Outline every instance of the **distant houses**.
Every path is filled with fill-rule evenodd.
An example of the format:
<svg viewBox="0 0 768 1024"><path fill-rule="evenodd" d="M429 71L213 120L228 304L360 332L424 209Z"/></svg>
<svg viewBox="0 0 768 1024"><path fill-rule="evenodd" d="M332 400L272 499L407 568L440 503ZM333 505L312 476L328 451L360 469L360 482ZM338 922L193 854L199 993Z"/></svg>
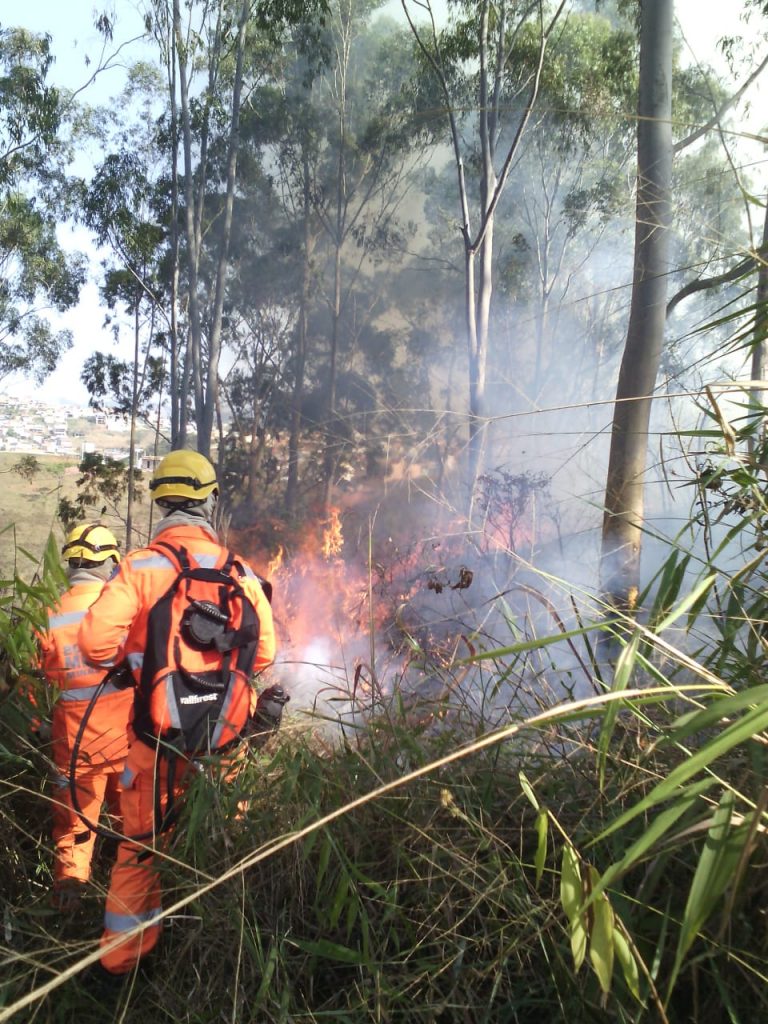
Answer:
<svg viewBox="0 0 768 1024"><path fill-rule="evenodd" d="M66 456L80 461L86 454L97 453L114 460L129 461L127 437L115 438L116 443L106 446L87 439L88 430L83 431L83 421L100 432L128 435L130 427L128 417L104 414L88 407L58 406L29 399L19 399L0 394L0 452L17 452L21 454ZM136 446L134 450L136 466L146 473L151 473L160 457L148 453L144 447ZM160 432L166 436L170 435L170 421L164 416L159 423ZM195 435L194 424L189 424L188 433Z"/></svg>

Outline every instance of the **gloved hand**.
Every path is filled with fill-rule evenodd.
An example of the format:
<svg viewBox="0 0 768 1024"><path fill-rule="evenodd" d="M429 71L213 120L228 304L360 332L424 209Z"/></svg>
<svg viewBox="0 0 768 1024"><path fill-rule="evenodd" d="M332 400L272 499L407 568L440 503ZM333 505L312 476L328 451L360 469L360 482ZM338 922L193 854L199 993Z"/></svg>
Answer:
<svg viewBox="0 0 768 1024"><path fill-rule="evenodd" d="M249 735L258 735L277 731L280 728L284 706L290 700L290 696L285 691L283 687L278 684L269 687L260 694L251 720L250 727L248 731Z"/></svg>

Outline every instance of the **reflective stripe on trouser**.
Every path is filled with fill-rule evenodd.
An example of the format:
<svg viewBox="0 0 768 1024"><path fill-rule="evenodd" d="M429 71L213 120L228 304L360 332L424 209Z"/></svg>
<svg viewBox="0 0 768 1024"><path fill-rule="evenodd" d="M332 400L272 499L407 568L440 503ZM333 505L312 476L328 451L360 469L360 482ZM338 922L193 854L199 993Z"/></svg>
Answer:
<svg viewBox="0 0 768 1024"><path fill-rule="evenodd" d="M68 777L60 771L54 779L52 790L52 804L54 855L54 880L69 878L87 881L91 874L91 865L96 835L83 821L73 806ZM120 765L104 766L92 772L78 772L76 776L77 801L84 817L97 825L105 801L112 815L119 816L120 784ZM122 826L118 816L115 828L122 832Z"/></svg>
<svg viewBox="0 0 768 1024"><path fill-rule="evenodd" d="M123 841L119 844L107 897L103 933L101 939L102 948L140 924L154 921L161 912L161 891L151 840L147 840L145 845ZM136 741L130 749L123 776L122 808L125 836L137 836L152 832L154 824L155 786L154 753L144 744ZM132 970L141 958L151 952L160 938L162 923L158 920L140 932L128 937L114 948L103 952L101 962L104 968L115 974L124 974ZM167 803L167 762L162 758L156 763L160 782L160 800L163 813ZM174 785L174 799L181 796L181 788ZM162 844L162 836L155 840L155 846ZM184 775L180 765L179 775Z"/></svg>

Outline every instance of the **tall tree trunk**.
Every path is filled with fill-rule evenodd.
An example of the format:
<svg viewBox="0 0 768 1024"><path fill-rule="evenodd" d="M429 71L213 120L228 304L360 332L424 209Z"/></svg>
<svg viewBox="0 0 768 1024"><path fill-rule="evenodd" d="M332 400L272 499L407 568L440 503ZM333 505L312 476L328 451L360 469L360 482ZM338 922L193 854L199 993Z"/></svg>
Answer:
<svg viewBox="0 0 768 1024"><path fill-rule="evenodd" d="M142 295L142 289L137 287L135 296L134 323L134 355L132 385L131 417L130 424L128 470L127 504L126 523L126 550L131 550L133 543L133 509L135 497L135 482L134 478L135 462L136 425L138 405L139 383L140 329L140 306Z"/></svg>
<svg viewBox="0 0 768 1024"><path fill-rule="evenodd" d="M174 34L179 75L179 85L181 109L181 126L184 160L185 225L187 246L188 306L187 312L189 323L187 347L195 399L195 410L201 409L203 400L201 375L199 371L201 355L201 324L198 291L199 244L196 235L194 177L191 116L189 98L189 69L186 44L182 34L180 0L173 1Z"/></svg>
<svg viewBox="0 0 768 1024"><path fill-rule="evenodd" d="M475 276L474 260L478 250L465 235L465 246L471 244L470 258L473 266L467 268L473 294L467 303L467 317L471 316L474 322L469 331L469 379L470 383L469 436L469 466L470 510L477 477L481 471L485 434L484 425L486 372L491 301L493 289L493 242L494 218L491 205L497 183L493 165L495 150L494 111L489 100L491 93L498 100L496 85L488 80L492 73L489 67L489 1L485 0L481 6L479 24L479 132L482 167L480 185L480 218L485 227L479 247L479 273ZM501 71L497 65L496 79ZM502 16L506 8L502 4Z"/></svg>
<svg viewBox="0 0 768 1024"><path fill-rule="evenodd" d="M336 397L341 316L342 310L342 251L346 234L347 192L347 78L350 56L352 13L352 3L346 2L339 5L338 54L336 72L339 79L338 102L339 149L337 167L335 224L333 236L334 250L334 289L331 313L332 317L328 393L326 408L326 437L324 457L324 473L323 504L325 512L329 512L332 502L334 480L338 463L340 439L337 435L336 406Z"/></svg>
<svg viewBox="0 0 768 1024"><path fill-rule="evenodd" d="M170 235L171 257L170 329L169 348L169 388L171 408L171 449L181 447L185 432L186 402L182 403L180 345L178 315L179 280L179 190L178 167L179 123L176 95L176 43L175 32L170 32L170 52L168 65L170 104L171 158L171 222Z"/></svg>
<svg viewBox="0 0 768 1024"><path fill-rule="evenodd" d="M334 293L333 300L328 392L326 418L326 434L324 464L324 482L323 505L327 514L332 503L333 485L338 458L338 451L340 440L337 435L336 408L336 391L338 368L338 354L341 311L341 244L337 240L334 256Z"/></svg>
<svg viewBox="0 0 768 1024"><path fill-rule="evenodd" d="M292 399L291 422L289 438L288 475L286 490L286 511L290 519L296 518L298 503L299 462L304 383L307 347L308 312L310 300L312 241L310 218L311 202L310 172L307 145L305 144L302 151L303 199L303 260L299 317L297 327L297 335L295 359L295 373Z"/></svg>
<svg viewBox="0 0 768 1024"><path fill-rule="evenodd" d="M620 370L612 428L602 537L601 580L603 591L618 605L633 608L640 583L640 562L648 436L652 399L663 342L667 286L672 158L671 104L673 0L643 0L641 7L640 70L637 141L638 149L637 195L634 273L627 339Z"/></svg>
<svg viewBox="0 0 768 1024"><path fill-rule="evenodd" d="M228 147L226 193L222 231L217 261L214 303L208 346L207 376L203 409L198 428L198 451L210 458L212 432L216 407L218 400L219 363L221 351L221 338L226 275L228 267L240 134L240 109L243 75L244 55L250 5L250 0L242 0L238 24L235 75L232 96L231 123Z"/></svg>

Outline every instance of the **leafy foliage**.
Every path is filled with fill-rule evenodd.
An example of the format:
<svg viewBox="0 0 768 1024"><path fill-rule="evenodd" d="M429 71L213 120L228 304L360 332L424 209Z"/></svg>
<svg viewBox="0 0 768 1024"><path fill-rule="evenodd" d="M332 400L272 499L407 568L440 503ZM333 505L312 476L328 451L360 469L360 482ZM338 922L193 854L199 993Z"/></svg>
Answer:
<svg viewBox="0 0 768 1024"><path fill-rule="evenodd" d="M128 489L128 468L124 462L98 453L85 453L79 465L80 475L77 480L78 493L74 501L65 498L59 499L58 516L67 531L78 523L102 514L108 509L117 514L120 512L120 503ZM135 469L134 474L135 497L140 500L141 492L138 486L143 476L141 470Z"/></svg>
<svg viewBox="0 0 768 1024"><path fill-rule="evenodd" d="M46 81L52 58L48 36L35 36L21 29L0 29L0 279L0 379L16 371L28 372L39 380L54 369L62 352L71 345L71 335L65 331L54 331L39 311L39 305L49 303L61 312L75 304L85 277L83 257L66 254L56 237L56 215L61 206L56 181L61 175L62 146L59 137L62 116L60 96Z"/></svg>

